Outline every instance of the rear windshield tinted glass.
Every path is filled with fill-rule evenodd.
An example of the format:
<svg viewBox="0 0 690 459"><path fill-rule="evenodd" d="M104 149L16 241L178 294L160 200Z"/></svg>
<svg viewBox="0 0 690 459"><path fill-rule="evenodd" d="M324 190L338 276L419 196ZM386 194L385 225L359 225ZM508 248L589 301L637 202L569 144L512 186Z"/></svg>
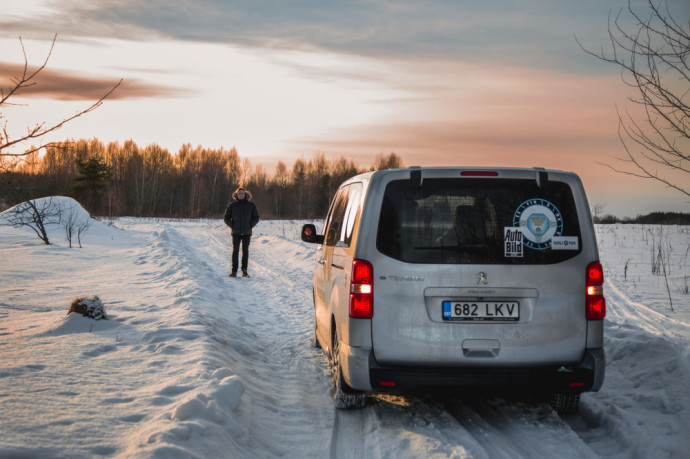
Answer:
<svg viewBox="0 0 690 459"><path fill-rule="evenodd" d="M392 181L387 186L382 205L377 237L377 248L383 254L405 262L416 263L479 264L548 264L564 261L580 253L582 244L577 213L571 189L563 182L549 181L545 187L539 187L535 180L472 178L452 178L448 179L425 179L421 188L415 188L409 180Z"/></svg>

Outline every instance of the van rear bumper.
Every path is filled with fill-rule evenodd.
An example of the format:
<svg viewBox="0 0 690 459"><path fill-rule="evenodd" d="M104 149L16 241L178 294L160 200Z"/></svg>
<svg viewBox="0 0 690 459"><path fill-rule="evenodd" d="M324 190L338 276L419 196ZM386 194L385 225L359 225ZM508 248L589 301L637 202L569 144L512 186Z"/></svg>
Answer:
<svg viewBox="0 0 690 459"><path fill-rule="evenodd" d="M577 365L559 366L511 368L451 367L414 367L384 366L377 363L372 355L369 360L369 372L371 389L378 392L397 391L410 391L434 388L463 388L474 391L496 392L505 389L533 392L575 393L599 390L603 382L605 359L603 349L586 349L584 359Z"/></svg>

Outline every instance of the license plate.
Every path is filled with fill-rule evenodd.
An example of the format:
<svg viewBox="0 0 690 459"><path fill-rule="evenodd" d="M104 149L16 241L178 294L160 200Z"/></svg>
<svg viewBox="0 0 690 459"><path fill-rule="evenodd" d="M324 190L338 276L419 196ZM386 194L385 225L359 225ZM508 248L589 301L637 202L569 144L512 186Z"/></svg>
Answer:
<svg viewBox="0 0 690 459"><path fill-rule="evenodd" d="M519 320L519 302L488 302L484 301L478 302L469 302L444 301L442 314L443 320L450 321L515 321Z"/></svg>

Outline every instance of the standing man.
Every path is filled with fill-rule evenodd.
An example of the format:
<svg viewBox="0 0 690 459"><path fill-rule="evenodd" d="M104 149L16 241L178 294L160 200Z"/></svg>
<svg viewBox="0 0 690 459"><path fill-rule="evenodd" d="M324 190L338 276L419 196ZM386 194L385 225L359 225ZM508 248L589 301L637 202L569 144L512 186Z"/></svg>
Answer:
<svg viewBox="0 0 690 459"><path fill-rule="evenodd" d="M242 260L241 265L242 277L249 277L247 272L248 260L248 250L252 233L252 229L259 221L259 215L256 207L254 203L250 201L252 195L243 187L239 187L232 195L234 201L227 206L224 217L224 223L232 229L233 246L232 259L232 269L230 277L236 277L237 275L239 248L242 243Z"/></svg>

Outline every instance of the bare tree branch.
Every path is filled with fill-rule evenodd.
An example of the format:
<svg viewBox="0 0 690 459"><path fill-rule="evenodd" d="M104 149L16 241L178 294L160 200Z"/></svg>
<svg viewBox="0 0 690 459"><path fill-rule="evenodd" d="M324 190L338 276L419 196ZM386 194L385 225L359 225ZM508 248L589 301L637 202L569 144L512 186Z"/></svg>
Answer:
<svg viewBox="0 0 690 459"><path fill-rule="evenodd" d="M98 100L89 107L61 120L57 124L48 125L44 122L40 122L33 126L27 128L26 134L16 139L11 139L7 126L7 120L3 124L0 136L0 157L21 157L29 155L54 144L52 143L45 144L37 147L33 146L20 153L9 152L10 148L32 140L38 139L61 128L67 123L96 109L102 105L105 99L109 97L121 84L123 80L121 78L113 87ZM21 90L37 84L35 80L39 73L45 69L52 54L57 37L56 33L51 43L50 49L42 65L33 71L29 71L28 59L21 36L20 42L24 59L23 71L21 76L11 78L12 85L6 93L4 89L0 89L0 105L14 105L9 102L10 98L19 94ZM4 118L0 112L0 119Z"/></svg>
<svg viewBox="0 0 690 459"><path fill-rule="evenodd" d="M636 12L629 1L627 11L636 24L637 29L630 33L623 24L623 9L613 18L609 14L609 33L610 51L606 52L602 46L599 52L590 51L576 38L577 42L584 52L600 60L621 67L623 83L637 91L637 97L630 97L629 101L643 108L641 116L636 117L627 111L624 117L617 108L619 123L619 137L625 149L627 158L618 159L631 165L633 171L603 164L616 172L657 181L690 197L690 80L690 28L673 19L667 3L664 8L652 0L647 0L648 17Z"/></svg>
<svg viewBox="0 0 690 459"><path fill-rule="evenodd" d="M33 72L31 73L28 72L28 60L23 42L20 36L19 40L24 60L23 72L21 78L14 77L10 79L14 86L10 88L7 94L4 93L4 90L0 89L0 105L4 104L12 96L17 93L22 89L35 85L35 82L32 81L46 66L52 54L57 37L56 33L51 43L50 49L42 65Z"/></svg>

